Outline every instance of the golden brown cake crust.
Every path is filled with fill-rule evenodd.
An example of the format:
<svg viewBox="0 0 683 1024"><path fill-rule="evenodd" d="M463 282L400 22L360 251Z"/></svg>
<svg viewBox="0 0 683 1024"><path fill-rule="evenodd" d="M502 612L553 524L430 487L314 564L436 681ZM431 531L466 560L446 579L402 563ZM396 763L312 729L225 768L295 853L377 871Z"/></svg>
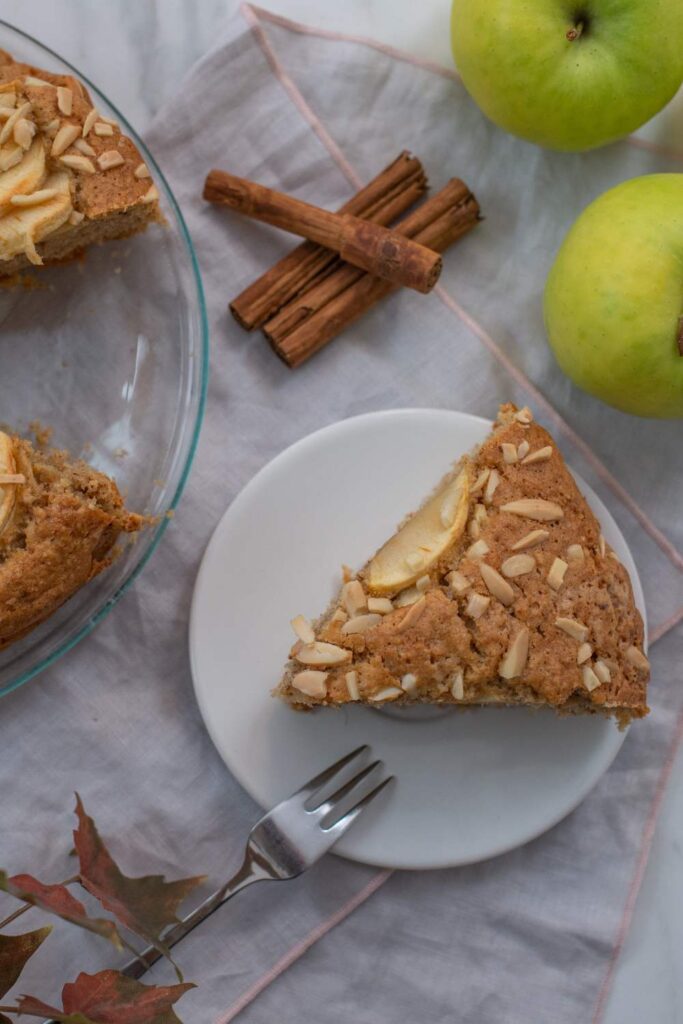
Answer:
<svg viewBox="0 0 683 1024"><path fill-rule="evenodd" d="M81 462L71 462L65 452L36 450L27 440L11 437L16 469L27 481L16 489L16 500L11 518L0 534L0 649L17 640L49 616L81 587L111 563L115 541L121 532L136 532L145 522L143 517L127 512L115 482Z"/></svg>
<svg viewBox="0 0 683 1024"><path fill-rule="evenodd" d="M360 700L371 700L383 691L394 702L504 703L545 704L562 711L613 713L622 721L646 714L647 663L642 654L644 625L634 604L629 575L601 536L600 527L578 489L550 435L539 424L519 422L515 406L503 406L498 424L472 459L471 479L494 469L500 479L488 503L483 502L482 490L470 497L469 523L476 517L475 509L485 510L473 533L488 549L485 554L467 554L474 537L468 533L440 563L414 604L392 610L364 633L343 633L348 617L337 601L316 627L316 638L352 652L352 661L336 666L308 666L296 662L297 648L277 692L296 705L339 704L351 699L346 674L353 670ZM513 596L507 605L493 596L482 575L482 563L500 572L509 557L517 553L532 556L532 569L519 576L503 577ZM539 522L501 508L520 499L549 500L561 507L563 515L557 520ZM528 653L521 674L509 679L499 678L500 665L521 629L528 629ZM327 672L323 699L300 691L291 680L308 667ZM509 452L535 453L550 447L549 457L537 462L505 461L503 444ZM515 552L512 547L533 530L548 532L539 543ZM548 578L556 558L566 567L558 590L551 586ZM586 626L586 636L577 638L556 625L558 620ZM481 596L487 608L477 619L468 612L473 593ZM446 578L455 568L462 576L463 593L455 592ZM452 685L460 672L464 689L461 698L453 697ZM595 678L596 662L605 682ZM403 625L410 613L415 620L413 625ZM590 652L580 651L582 642L590 644ZM357 577L365 583L367 566Z"/></svg>
<svg viewBox="0 0 683 1024"><path fill-rule="evenodd" d="M60 128L73 125L79 129L78 139L61 156L76 157L89 162L95 173L87 173L75 167L67 168L72 176L72 201L76 217L85 216L79 223L68 222L36 245L36 252L45 263L60 262L80 254L87 245L113 238L123 238L142 231L152 222L164 222L150 176L139 177L140 170L144 165L141 155L132 140L123 134L118 125L99 117L95 123L112 134L98 135L94 125L83 135L83 130L93 106L90 96L82 83L70 76L56 74L16 61L9 53L0 50L0 87L15 82L21 93L31 104L31 115L38 129L38 137L44 136L48 171L65 170L61 157L50 154L56 125ZM0 277L10 276L32 264L24 253L13 258L0 260ZM70 90L72 109L68 115L59 108L57 86ZM120 154L123 163L108 167L99 166L103 154ZM90 151L86 156L75 147L85 143ZM39 79L49 84L44 85L27 82L26 77Z"/></svg>

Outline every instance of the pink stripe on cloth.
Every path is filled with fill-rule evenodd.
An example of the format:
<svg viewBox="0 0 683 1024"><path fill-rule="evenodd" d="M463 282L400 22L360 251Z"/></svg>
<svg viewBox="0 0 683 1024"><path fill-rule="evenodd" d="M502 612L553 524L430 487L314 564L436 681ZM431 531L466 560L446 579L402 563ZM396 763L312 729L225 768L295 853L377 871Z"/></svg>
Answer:
<svg viewBox="0 0 683 1024"><path fill-rule="evenodd" d="M631 144L638 148L678 161L683 161L683 152L669 147L663 146L637 136L630 136L628 140Z"/></svg>
<svg viewBox="0 0 683 1024"><path fill-rule="evenodd" d="M249 8L257 18L279 26L300 34L321 38L333 41L342 41L362 45L388 55L394 59L414 65L451 80L461 81L461 77L455 69L448 68L435 62L419 57L367 37L354 35L307 25L292 20L252 4L247 4Z"/></svg>
<svg viewBox="0 0 683 1024"><path fill-rule="evenodd" d="M651 645L655 643L683 620L683 606L677 612L659 626L654 628L651 632L649 638L649 644Z"/></svg>
<svg viewBox="0 0 683 1024"><path fill-rule="evenodd" d="M241 12L249 25L261 49L276 77L280 82L294 104L331 154L346 176L360 189L362 183L356 180L355 172L321 122L315 115L277 58L260 25L254 8L245 2L241 7Z"/></svg>
<svg viewBox="0 0 683 1024"><path fill-rule="evenodd" d="M643 832L640 850L611 957L597 1000L592 1024L598 1024L603 1018L620 955L631 924L638 895L644 876L658 818L665 792L675 760L683 738L683 711L679 716L675 733L658 780L650 811Z"/></svg>
<svg viewBox="0 0 683 1024"><path fill-rule="evenodd" d="M521 387L523 387L554 421L560 430L573 442L593 468L596 473L629 510L641 526L669 558L678 569L683 571L683 556L658 528L596 455L587 443L574 430L521 369L517 367L486 330L451 297L442 286L436 286L435 291L441 299L476 335L502 364Z"/></svg>
<svg viewBox="0 0 683 1024"><path fill-rule="evenodd" d="M322 922L278 960L270 969L239 997L226 1013L216 1020L215 1024L228 1024L267 987L281 974L310 949L314 944L348 916L378 890L394 873L390 870L384 870L377 873L368 884L333 914Z"/></svg>

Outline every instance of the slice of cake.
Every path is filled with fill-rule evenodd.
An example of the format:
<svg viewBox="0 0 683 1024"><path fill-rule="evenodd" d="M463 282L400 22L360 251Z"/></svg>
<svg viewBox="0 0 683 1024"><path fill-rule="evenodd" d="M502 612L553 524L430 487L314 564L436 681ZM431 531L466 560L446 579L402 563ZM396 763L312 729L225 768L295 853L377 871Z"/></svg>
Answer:
<svg viewBox="0 0 683 1024"><path fill-rule="evenodd" d="M480 448L460 461L425 502L356 576L347 578L329 610L313 626L300 615L291 622L298 637L277 693L296 708L364 703L549 706L561 713L613 715L622 725L647 713L646 692L650 666L643 652L643 623L635 604L628 573L604 540L598 522L577 487L550 435L532 420L530 410L502 406L495 427Z"/></svg>
<svg viewBox="0 0 683 1024"><path fill-rule="evenodd" d="M73 77L53 74L16 61L10 54L0 50L0 277L11 276L29 266L64 260L75 256L92 243L129 236L142 230L152 221L162 221L156 187L152 184L149 172L133 142L123 134L115 122L99 114L83 85Z"/></svg>
<svg viewBox="0 0 683 1024"><path fill-rule="evenodd" d="M71 461L65 452L35 449L29 441L0 432L0 649L20 638L49 616L80 588L110 564L119 534L136 532L147 522L144 518L126 511L122 498L114 481L81 461Z"/></svg>

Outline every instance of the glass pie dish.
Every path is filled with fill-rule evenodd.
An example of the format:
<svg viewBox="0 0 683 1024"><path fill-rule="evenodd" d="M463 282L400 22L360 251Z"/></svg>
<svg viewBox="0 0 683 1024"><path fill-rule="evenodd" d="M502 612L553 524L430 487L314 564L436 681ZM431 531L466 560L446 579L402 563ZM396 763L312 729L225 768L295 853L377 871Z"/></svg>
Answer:
<svg viewBox="0 0 683 1024"><path fill-rule="evenodd" d="M122 541L116 561L31 633L0 652L0 696L6 694L55 661L95 627L141 571L160 540L186 483L200 431L208 376L208 329L201 280L194 249L180 210L156 162L126 119L82 73L31 37L0 21L0 47L22 61L52 72L72 74L84 82L100 112L116 120L138 148L158 188L165 226L153 225L142 235L89 248L84 260L39 269L28 284L0 288L0 379L2 383L0 421L4 429L31 436L34 431L50 430L50 444L64 448L115 479L130 510L154 517L154 523L130 541Z"/></svg>

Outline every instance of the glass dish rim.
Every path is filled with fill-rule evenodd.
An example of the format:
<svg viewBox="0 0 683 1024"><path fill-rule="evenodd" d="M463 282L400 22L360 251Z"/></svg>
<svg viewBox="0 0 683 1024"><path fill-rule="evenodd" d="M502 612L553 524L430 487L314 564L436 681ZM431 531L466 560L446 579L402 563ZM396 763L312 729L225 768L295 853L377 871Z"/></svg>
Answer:
<svg viewBox="0 0 683 1024"><path fill-rule="evenodd" d="M102 98L111 109L154 170L155 181L161 184L174 216L189 257L196 292L199 317L201 364L199 370L199 391L194 424L186 459L173 495L145 553L124 581L78 632L33 666L22 673L0 690L0 698L8 695L49 667L83 640L106 617L137 578L157 548L170 520L169 514L175 510L185 489L196 453L204 417L207 398L210 364L209 325L204 289L195 248L177 200L156 160L136 130L113 102L85 75L58 52L10 22L0 18L0 28L20 36L65 66L97 96Z"/></svg>

